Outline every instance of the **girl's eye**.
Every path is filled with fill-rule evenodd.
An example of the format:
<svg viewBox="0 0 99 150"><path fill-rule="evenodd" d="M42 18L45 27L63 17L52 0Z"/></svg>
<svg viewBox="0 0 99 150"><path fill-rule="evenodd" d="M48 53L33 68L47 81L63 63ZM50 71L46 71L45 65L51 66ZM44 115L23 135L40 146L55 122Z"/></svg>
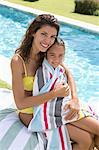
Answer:
<svg viewBox="0 0 99 150"><path fill-rule="evenodd" d="M59 58L60 59L62 60L64 57L64 55L60 55Z"/></svg>
<svg viewBox="0 0 99 150"><path fill-rule="evenodd" d="M61 55L58 57L62 58L65 56Z"/></svg>
<svg viewBox="0 0 99 150"><path fill-rule="evenodd" d="M50 54L50 57L54 57L54 54Z"/></svg>
<svg viewBox="0 0 99 150"><path fill-rule="evenodd" d="M63 57L63 55L60 55L60 57Z"/></svg>

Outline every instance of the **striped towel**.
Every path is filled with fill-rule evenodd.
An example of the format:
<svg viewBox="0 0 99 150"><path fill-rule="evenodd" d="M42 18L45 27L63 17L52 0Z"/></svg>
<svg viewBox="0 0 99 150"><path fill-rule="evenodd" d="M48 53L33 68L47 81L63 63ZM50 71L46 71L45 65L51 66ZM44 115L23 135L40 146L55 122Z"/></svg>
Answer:
<svg viewBox="0 0 99 150"><path fill-rule="evenodd" d="M59 97L49 101L50 102L45 102L45 103L39 106L35 106L34 109L34 116L30 123L28 128L29 130L30 131L37 132L37 134L42 133L44 134L47 140L47 142L46 149L49 150L71 150L71 146L70 141L68 134L68 132L65 125L67 123L72 122L87 116L91 116L96 118L96 116L91 107L83 103L81 103L81 109L79 113L74 119L70 120L64 120L64 116L71 110L68 109L65 113L63 109L67 102L70 100L71 96L70 94L69 96L68 96L64 98ZM67 83L67 80L65 75L64 74L64 69L60 66L59 66L54 70L52 66L50 65L46 59L44 59L42 66L38 69L35 77L33 91L33 95L38 95L49 91L53 89L57 84L62 82Z"/></svg>
<svg viewBox="0 0 99 150"><path fill-rule="evenodd" d="M29 131L37 132L37 134L41 133L44 134L47 140L46 150L72 150L70 140L68 134L68 132L65 125L66 123L66 121L64 119L64 113L63 108L66 103L70 98L69 96L64 99L60 97L59 97L52 100L34 108L34 116L28 127ZM45 58L42 65L38 70L35 77L33 91L33 95L36 95L44 93L49 91L54 88L54 87L57 83L66 82L67 82L66 78L64 75L64 69L60 66L58 67L54 70L49 64ZM55 141L53 140L54 138L55 140ZM66 111L65 114L67 113Z"/></svg>
<svg viewBox="0 0 99 150"><path fill-rule="evenodd" d="M83 102L80 103L80 108L81 108L79 113L74 119L70 120L65 120L64 117L71 110L64 111L64 107L71 98L71 94L68 96L67 96L64 98L59 97L49 101L39 106L35 107L34 108L34 116L29 126L29 129L32 129L32 131L44 131L48 129L51 129L59 127L66 124L80 119L84 117L89 116L96 117L96 115L90 106ZM58 66L55 70L53 68L48 62L45 58L42 65L38 70L35 77L33 91L33 95L38 95L49 91L54 88L56 84L61 83L67 83L67 79L65 74L64 76L64 70L62 66ZM39 120L39 125L38 123Z"/></svg>
<svg viewBox="0 0 99 150"><path fill-rule="evenodd" d="M45 138L41 137L43 136L39 134L39 142L38 140L38 136L36 132L33 133L29 132L27 128L23 125L19 119L15 109L5 109L0 111L0 150L45 150L45 142L46 142Z"/></svg>

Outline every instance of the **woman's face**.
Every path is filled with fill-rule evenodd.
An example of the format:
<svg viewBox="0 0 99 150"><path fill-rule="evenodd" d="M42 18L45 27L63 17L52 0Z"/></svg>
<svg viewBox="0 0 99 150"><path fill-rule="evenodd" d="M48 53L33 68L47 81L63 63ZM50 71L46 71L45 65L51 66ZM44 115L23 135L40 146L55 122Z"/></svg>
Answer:
<svg viewBox="0 0 99 150"><path fill-rule="evenodd" d="M48 25L46 25L42 26L38 31L37 29L37 32L33 34L34 39L33 42L32 46L33 50L34 53L45 52L46 52L46 51L54 42L57 35L57 31L55 27L52 27Z"/></svg>
<svg viewBox="0 0 99 150"><path fill-rule="evenodd" d="M64 46L61 46L57 44L54 44L47 52L47 59L50 65L54 68L58 67L58 64L59 66L62 62L64 57L65 51Z"/></svg>

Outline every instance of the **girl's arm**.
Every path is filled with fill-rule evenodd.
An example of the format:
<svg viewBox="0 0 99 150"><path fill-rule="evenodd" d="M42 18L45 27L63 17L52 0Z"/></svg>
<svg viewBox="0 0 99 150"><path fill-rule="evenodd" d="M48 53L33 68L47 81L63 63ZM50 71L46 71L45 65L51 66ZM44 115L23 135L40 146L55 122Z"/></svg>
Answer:
<svg viewBox="0 0 99 150"><path fill-rule="evenodd" d="M67 87L65 85L61 85L60 88L57 88L51 91L44 94L42 94L38 96L26 96L26 94L24 90L23 81L23 76L24 70L22 62L19 58L19 57L16 56L12 58L11 63L12 79L12 85L13 93L16 105L18 109L22 109L30 107L37 105L39 105L50 100L51 99L55 98L56 97L65 97L66 95Z"/></svg>

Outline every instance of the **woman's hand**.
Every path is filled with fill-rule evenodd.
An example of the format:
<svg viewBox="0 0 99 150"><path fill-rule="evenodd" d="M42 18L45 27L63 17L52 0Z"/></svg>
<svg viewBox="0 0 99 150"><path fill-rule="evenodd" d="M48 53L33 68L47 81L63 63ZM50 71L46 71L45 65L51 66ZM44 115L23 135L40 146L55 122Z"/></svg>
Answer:
<svg viewBox="0 0 99 150"><path fill-rule="evenodd" d="M70 91L69 88L68 84L64 85L65 84L60 84L56 85L54 90L56 94L56 97L63 97L68 96Z"/></svg>
<svg viewBox="0 0 99 150"><path fill-rule="evenodd" d="M64 112L65 111L68 109L70 109L70 112L65 116L65 120L70 120L74 118L79 112L80 108L80 104L78 98L73 98L75 99L72 99L68 102L64 108Z"/></svg>

